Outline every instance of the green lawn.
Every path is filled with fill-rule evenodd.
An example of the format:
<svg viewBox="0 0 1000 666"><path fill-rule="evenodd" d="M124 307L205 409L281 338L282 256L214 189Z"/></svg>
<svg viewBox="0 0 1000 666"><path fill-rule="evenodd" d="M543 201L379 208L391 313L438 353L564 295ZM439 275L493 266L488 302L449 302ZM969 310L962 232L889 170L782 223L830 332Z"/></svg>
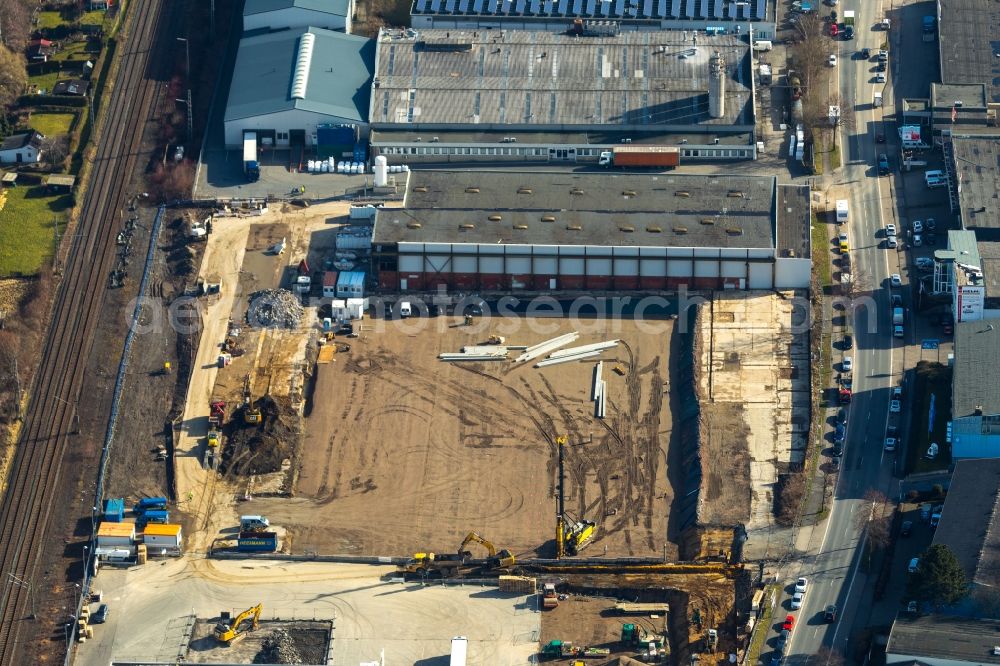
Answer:
<svg viewBox="0 0 1000 666"><path fill-rule="evenodd" d="M944 364L921 361L916 367L907 455L907 471L913 473L917 473L948 468L950 464L950 447L946 442L946 430L950 415L952 395L951 370ZM931 441L939 445L939 453L935 460L926 460L925 455ZM929 425L931 396L934 395L934 422Z"/></svg>
<svg viewBox="0 0 1000 666"><path fill-rule="evenodd" d="M29 77L28 82L36 86L39 92L44 91L50 94L55 84L60 78L60 72L52 72L50 73L37 75Z"/></svg>
<svg viewBox="0 0 1000 666"><path fill-rule="evenodd" d="M103 24L107 13L103 11L90 11L83 14L80 20L81 25L95 25L99 26Z"/></svg>
<svg viewBox="0 0 1000 666"><path fill-rule="evenodd" d="M71 113L57 113L40 112L31 114L30 123L30 127L48 137L69 133L75 114Z"/></svg>
<svg viewBox="0 0 1000 666"><path fill-rule="evenodd" d="M35 275L51 255L53 247L55 220L63 229L65 222L65 211L71 206L71 195L49 196L42 186L20 186L8 189L6 204L0 214L0 277Z"/></svg>
<svg viewBox="0 0 1000 666"><path fill-rule="evenodd" d="M87 50L87 40L69 43L65 45L63 49L51 59L58 61L75 60L87 60L91 55Z"/></svg>
<svg viewBox="0 0 1000 666"><path fill-rule="evenodd" d="M59 11L43 11L38 13L38 23L35 29L53 28L57 27L64 22Z"/></svg>

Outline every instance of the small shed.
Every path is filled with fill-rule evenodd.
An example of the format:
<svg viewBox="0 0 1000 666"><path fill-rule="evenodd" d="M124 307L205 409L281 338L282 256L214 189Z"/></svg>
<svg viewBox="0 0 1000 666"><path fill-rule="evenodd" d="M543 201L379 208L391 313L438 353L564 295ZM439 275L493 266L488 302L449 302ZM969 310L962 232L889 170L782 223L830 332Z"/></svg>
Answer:
<svg viewBox="0 0 1000 666"><path fill-rule="evenodd" d="M336 288L338 276L337 271L324 271L322 286L323 287L322 294L324 298L334 298L336 295Z"/></svg>
<svg viewBox="0 0 1000 666"><path fill-rule="evenodd" d="M365 273L360 271L342 271L339 274L336 286L336 296L339 298L359 298L364 296Z"/></svg>
<svg viewBox="0 0 1000 666"><path fill-rule="evenodd" d="M0 142L0 163L32 164L39 161L42 151L42 142L45 137L37 131L29 129L29 130L10 135Z"/></svg>
<svg viewBox="0 0 1000 666"><path fill-rule="evenodd" d="M52 94L57 95L80 96L85 96L89 90L90 82L84 79L67 79L58 81L53 85Z"/></svg>
<svg viewBox="0 0 1000 666"><path fill-rule="evenodd" d="M149 550L156 549L166 549L169 551L180 551L182 540L182 526L178 524L147 524L143 532L143 542Z"/></svg>
<svg viewBox="0 0 1000 666"><path fill-rule="evenodd" d="M106 548L129 547L135 540L135 524L131 522L122 522L104 521L99 524L97 535L97 546Z"/></svg>
<svg viewBox="0 0 1000 666"><path fill-rule="evenodd" d="M103 520L109 522L123 522L125 513L124 500L121 498L113 498L104 500L103 509Z"/></svg>
<svg viewBox="0 0 1000 666"><path fill-rule="evenodd" d="M15 187L18 177L18 173L14 172L7 172L9 173L4 173L2 177L0 177L0 183L4 187Z"/></svg>
<svg viewBox="0 0 1000 666"><path fill-rule="evenodd" d="M45 185L49 192L56 193L67 193L71 192L75 184L75 176L63 174L51 174L45 178Z"/></svg>

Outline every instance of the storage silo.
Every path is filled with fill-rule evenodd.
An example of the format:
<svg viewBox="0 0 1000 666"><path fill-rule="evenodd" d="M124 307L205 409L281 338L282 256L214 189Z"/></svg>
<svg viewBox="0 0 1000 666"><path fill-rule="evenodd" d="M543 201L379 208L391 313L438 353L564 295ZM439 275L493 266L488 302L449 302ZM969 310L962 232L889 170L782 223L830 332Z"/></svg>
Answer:
<svg viewBox="0 0 1000 666"><path fill-rule="evenodd" d="M709 79L709 113L712 118L722 118L725 114L725 88L726 66L725 60L718 50L709 58L709 66L710 70Z"/></svg>

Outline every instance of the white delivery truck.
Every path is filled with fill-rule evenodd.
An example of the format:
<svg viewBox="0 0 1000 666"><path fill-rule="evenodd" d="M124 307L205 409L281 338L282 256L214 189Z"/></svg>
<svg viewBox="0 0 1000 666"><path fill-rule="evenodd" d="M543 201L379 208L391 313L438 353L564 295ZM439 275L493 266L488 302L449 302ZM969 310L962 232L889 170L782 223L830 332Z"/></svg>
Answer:
<svg viewBox="0 0 1000 666"><path fill-rule="evenodd" d="M452 639L450 658L450 666L466 666L467 662L467 657L468 639L463 636L457 636Z"/></svg>
<svg viewBox="0 0 1000 666"><path fill-rule="evenodd" d="M849 219L849 204L847 200L836 200L836 220L838 225L842 225L848 223Z"/></svg>

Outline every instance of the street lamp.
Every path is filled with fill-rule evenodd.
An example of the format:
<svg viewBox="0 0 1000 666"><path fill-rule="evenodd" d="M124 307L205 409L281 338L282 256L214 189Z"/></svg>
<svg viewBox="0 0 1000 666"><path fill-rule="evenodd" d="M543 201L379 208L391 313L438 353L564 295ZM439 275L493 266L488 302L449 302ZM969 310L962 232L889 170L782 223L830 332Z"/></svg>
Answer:
<svg viewBox="0 0 1000 666"><path fill-rule="evenodd" d="M187 118L187 137L189 141L193 138L192 100L191 81L190 59L189 52L189 39L182 37L176 37L176 40L184 42L185 46L185 52L187 88L186 114Z"/></svg>

